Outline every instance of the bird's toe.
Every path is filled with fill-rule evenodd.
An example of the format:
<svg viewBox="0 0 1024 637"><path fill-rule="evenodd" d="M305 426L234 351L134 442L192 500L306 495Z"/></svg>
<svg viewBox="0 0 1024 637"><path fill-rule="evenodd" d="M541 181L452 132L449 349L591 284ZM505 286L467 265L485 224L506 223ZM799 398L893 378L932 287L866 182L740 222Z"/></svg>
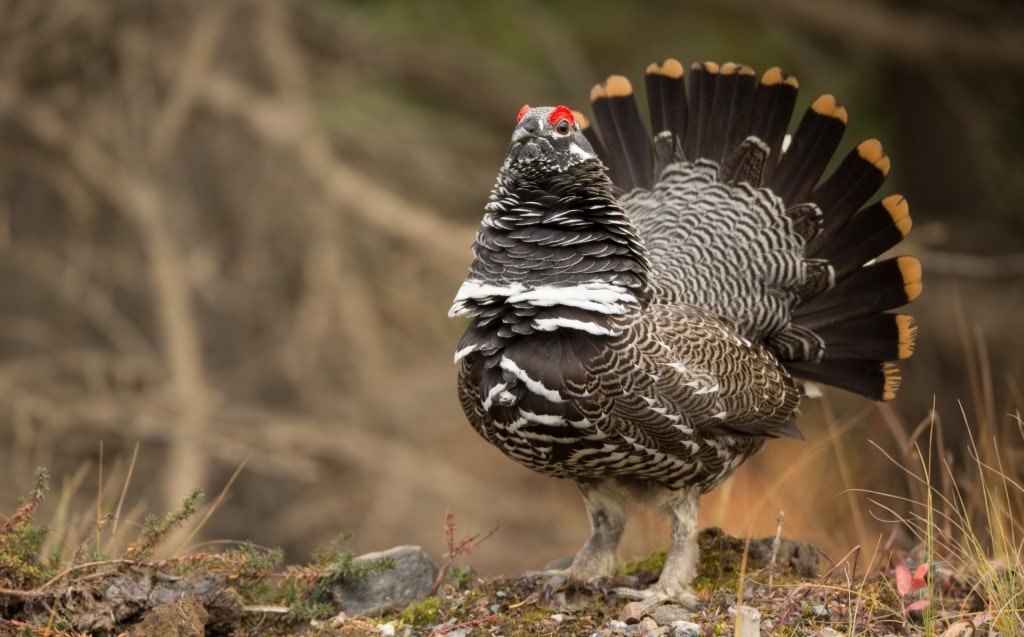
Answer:
<svg viewBox="0 0 1024 637"><path fill-rule="evenodd" d="M611 591L621 597L640 601L639 615L643 616L662 604L676 604L690 611L698 610L700 606L700 600L693 591L688 588L673 588L656 585L646 589L622 588L616 588Z"/></svg>

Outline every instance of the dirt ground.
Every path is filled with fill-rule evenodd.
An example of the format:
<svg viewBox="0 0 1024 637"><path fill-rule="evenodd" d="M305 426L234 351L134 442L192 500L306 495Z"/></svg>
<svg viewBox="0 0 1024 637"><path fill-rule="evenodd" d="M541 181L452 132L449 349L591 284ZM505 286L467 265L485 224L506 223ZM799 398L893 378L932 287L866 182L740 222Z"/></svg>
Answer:
<svg viewBox="0 0 1024 637"><path fill-rule="evenodd" d="M655 580L664 552L629 564L599 589L574 587L550 593L543 576L514 579L481 579L465 568L453 571L432 596L374 617L353 617L336 607L313 619L296 616L296 610L250 598L252 590L233 575L191 560L186 575L172 575L166 562L159 568L123 562L93 569L62 584L29 591L0 590L0 634L178 637L269 635L690 635L739 635L737 607L767 634L834 635L940 634L950 636L1016 635L1024 631L1024 611L1001 608L977 583L961 579L946 567L920 575L920 566L902 582L891 569L863 576L856 573L858 555L847 555L840 563L828 563L812 545L770 538L748 541L709 528L700 534L702 560L696 583L700 607L686 608L668 602L645 609L640 602L621 597L620 588L641 588ZM1020 573L1007 572L1020 585Z"/></svg>

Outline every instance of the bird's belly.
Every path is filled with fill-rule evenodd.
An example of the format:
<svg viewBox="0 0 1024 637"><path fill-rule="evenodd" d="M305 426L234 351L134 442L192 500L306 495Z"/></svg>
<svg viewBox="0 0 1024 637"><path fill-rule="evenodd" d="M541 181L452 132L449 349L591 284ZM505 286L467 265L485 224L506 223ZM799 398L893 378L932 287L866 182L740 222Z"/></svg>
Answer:
<svg viewBox="0 0 1024 637"><path fill-rule="evenodd" d="M481 435L512 459L529 468L542 474L582 481L616 479L623 482L652 483L671 489L696 488L705 492L723 482L739 465L763 446L764 438L740 436L704 436L680 433L673 441L672 451L666 451L653 441L640 441L617 432L621 429L612 417L604 416L597 421L570 421L564 418L542 417L525 410L513 408L506 411L511 417L502 418L486 417L477 429Z"/></svg>

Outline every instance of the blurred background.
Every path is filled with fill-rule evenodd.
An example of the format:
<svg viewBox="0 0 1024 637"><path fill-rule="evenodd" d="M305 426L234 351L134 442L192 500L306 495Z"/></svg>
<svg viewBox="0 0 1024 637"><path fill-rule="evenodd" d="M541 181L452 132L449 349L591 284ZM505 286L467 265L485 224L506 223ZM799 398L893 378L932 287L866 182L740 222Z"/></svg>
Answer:
<svg viewBox="0 0 1024 637"><path fill-rule="evenodd" d="M123 498L122 529L134 529L144 514L166 512L198 484L214 499L244 464L197 540L242 540L285 548L289 561L305 561L314 547L348 531L358 552L419 543L441 557L445 509L454 509L460 537L502 526L470 559L480 572L513 574L575 552L589 531L574 485L531 474L482 441L467 424L456 401L453 349L465 325L445 315L470 261L470 245L521 104L566 104L586 111L589 87L613 72L640 80L646 64L669 57L783 67L800 78L800 111L822 92L834 92L851 113L840 155L868 136L882 138L894 166L882 194L901 192L910 199L916 229L902 249L925 263L925 293L914 306L921 334L897 401L881 407L836 391L802 407L806 442L776 441L703 502L702 521L736 533L771 534L780 509L786 512L785 534L840 556L856 545L908 548L915 541L860 489L912 496L912 482L892 460L920 466L910 443L928 438L918 424L941 421L941 454L958 486L971 487L967 428L1018 481L1024 464L1024 437L1018 420L1024 364L1024 4L991 0L830 0L649 2L467 2L187 0L0 0L0 512L11 513L38 466L49 467L55 485L41 517L56 526L57 548L78 541ZM666 528L653 516L638 512L627 531L624 556L666 544Z"/></svg>

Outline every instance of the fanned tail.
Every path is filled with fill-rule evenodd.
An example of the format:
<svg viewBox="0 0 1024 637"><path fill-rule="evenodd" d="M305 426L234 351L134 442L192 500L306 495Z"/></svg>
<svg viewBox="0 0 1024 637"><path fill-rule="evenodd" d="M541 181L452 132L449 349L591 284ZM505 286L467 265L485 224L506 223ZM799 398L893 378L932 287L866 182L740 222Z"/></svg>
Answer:
<svg viewBox="0 0 1024 637"><path fill-rule="evenodd" d="M893 398L901 379L895 362L911 356L917 331L912 316L889 312L914 300L922 292L920 262L909 256L874 261L905 238L911 227L908 203L900 194L868 204L887 176L891 164L879 141L870 138L853 148L830 174L823 178L845 132L848 114L832 95L821 95L810 104L786 146L785 136L792 117L799 83L779 68L771 68L758 79L749 67L735 64L698 63L690 67L687 86L683 65L672 58L646 68L645 79L653 136L643 125L629 81L618 75L595 87L591 94L596 129L585 130L616 184L626 192L636 188L651 190L671 163L710 160L718 164L718 181L769 189L780 199L793 232L804 240L803 280L782 291L794 297L785 326L764 340L795 376L846 389L881 401ZM749 258L769 258L769 253Z"/></svg>

